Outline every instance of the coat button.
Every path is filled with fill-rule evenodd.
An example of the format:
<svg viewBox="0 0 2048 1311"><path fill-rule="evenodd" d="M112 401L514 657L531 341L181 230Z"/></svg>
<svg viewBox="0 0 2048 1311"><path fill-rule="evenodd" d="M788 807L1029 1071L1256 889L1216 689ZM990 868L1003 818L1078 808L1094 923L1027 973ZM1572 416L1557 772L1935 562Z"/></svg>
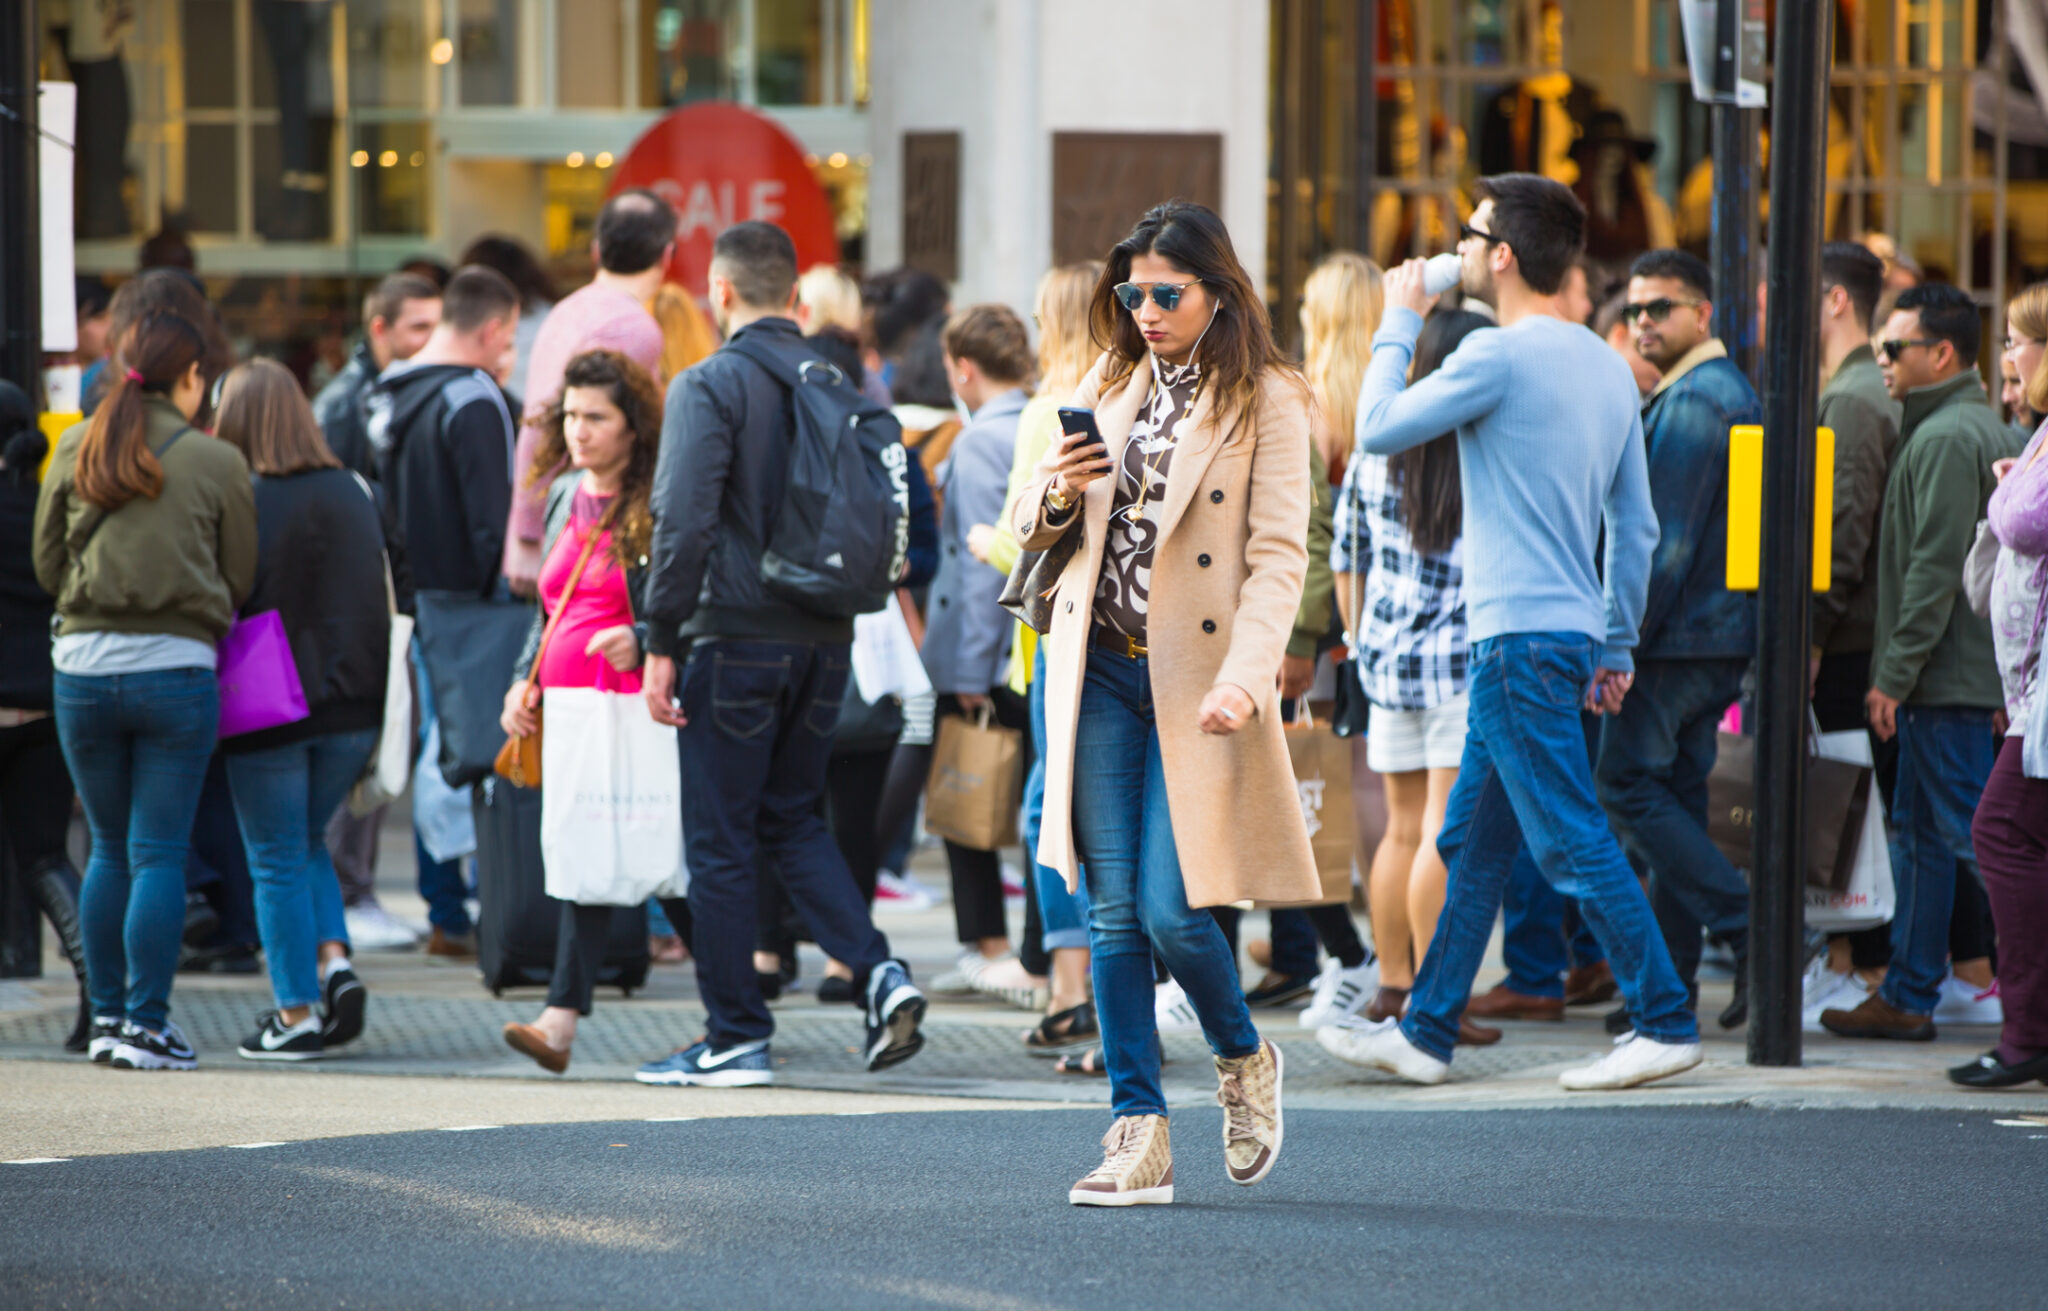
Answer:
<svg viewBox="0 0 2048 1311"><path fill-rule="evenodd" d="M1211 491L1210 498L1213 503L1222 503L1224 499L1224 492L1219 489Z"/></svg>
<svg viewBox="0 0 2048 1311"><path fill-rule="evenodd" d="M1066 610L1068 613L1072 613L1074 609L1074 602L1070 600L1066 606Z"/></svg>
<svg viewBox="0 0 2048 1311"><path fill-rule="evenodd" d="M1210 619L1206 619L1202 621L1202 629L1205 634L1213 634L1216 630L1216 625L1214 621Z"/></svg>
<svg viewBox="0 0 2048 1311"><path fill-rule="evenodd" d="M950 606L950 598L943 596L939 598L939 603L942 608Z"/></svg>
<svg viewBox="0 0 2048 1311"><path fill-rule="evenodd" d="M1211 558L1209 554L1205 553L1198 556L1198 566L1205 568L1210 567L1211 563Z"/></svg>

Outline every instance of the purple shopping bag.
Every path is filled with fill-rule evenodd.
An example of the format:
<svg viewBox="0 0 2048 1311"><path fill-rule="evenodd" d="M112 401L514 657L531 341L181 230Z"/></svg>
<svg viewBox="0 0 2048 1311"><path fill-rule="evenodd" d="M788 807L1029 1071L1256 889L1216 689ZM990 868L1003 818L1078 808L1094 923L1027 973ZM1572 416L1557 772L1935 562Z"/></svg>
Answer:
<svg viewBox="0 0 2048 1311"><path fill-rule="evenodd" d="M307 719L310 712L279 612L272 610L237 619L218 649L219 713L218 737L226 738Z"/></svg>

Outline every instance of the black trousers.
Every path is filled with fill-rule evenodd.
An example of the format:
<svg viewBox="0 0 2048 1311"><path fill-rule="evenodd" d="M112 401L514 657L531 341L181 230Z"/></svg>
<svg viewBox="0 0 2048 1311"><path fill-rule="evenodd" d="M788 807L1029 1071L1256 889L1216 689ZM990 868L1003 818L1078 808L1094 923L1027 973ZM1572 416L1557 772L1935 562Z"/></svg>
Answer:
<svg viewBox="0 0 2048 1311"><path fill-rule="evenodd" d="M0 833L4 833L7 859L0 866L8 885L0 891L0 977L34 976L40 973L42 932L37 881L51 864L64 862L73 791L52 717L0 729Z"/></svg>

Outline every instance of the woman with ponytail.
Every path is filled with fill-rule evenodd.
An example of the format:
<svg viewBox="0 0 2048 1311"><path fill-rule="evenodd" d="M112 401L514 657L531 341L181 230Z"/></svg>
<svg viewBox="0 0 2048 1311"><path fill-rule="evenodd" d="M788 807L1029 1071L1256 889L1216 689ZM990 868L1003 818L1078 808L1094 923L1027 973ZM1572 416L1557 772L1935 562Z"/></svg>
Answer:
<svg viewBox="0 0 2048 1311"><path fill-rule="evenodd" d="M135 1069L192 1069L196 1055L169 1016L169 994L181 942L189 835L218 729L215 649L253 585L257 552L255 512L249 469L238 451L191 426L211 382L206 334L185 317L155 311L141 317L118 345L113 385L91 420L63 433L41 489L33 531L37 581L57 599L54 696L58 737L85 807L93 843L80 903L92 1015L89 1049L93 1059Z"/></svg>

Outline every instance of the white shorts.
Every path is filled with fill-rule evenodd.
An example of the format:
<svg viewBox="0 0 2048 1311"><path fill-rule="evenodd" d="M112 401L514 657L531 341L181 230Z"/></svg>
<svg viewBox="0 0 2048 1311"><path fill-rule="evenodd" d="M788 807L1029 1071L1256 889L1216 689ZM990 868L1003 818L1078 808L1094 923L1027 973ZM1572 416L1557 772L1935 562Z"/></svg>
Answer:
<svg viewBox="0 0 2048 1311"><path fill-rule="evenodd" d="M1454 769L1460 765L1467 731L1468 694L1460 693L1453 700L1425 709L1390 709L1375 705L1371 708L1367 739L1367 763L1375 773L1404 773L1427 769Z"/></svg>

